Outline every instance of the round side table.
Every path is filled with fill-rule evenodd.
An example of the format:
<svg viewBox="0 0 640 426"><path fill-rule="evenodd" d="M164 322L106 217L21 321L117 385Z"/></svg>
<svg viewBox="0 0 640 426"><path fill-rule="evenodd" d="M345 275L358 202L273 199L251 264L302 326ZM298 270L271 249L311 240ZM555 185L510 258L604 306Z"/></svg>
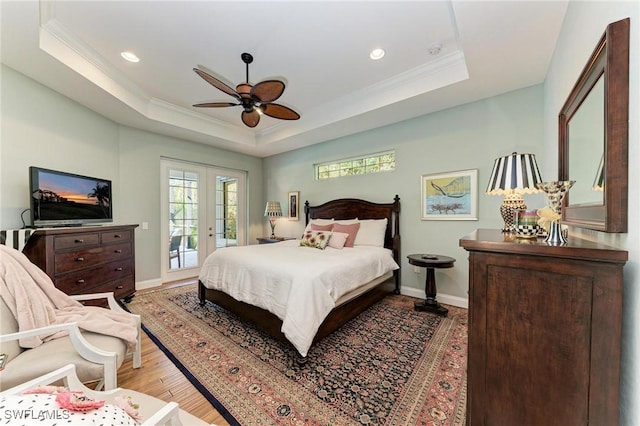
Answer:
<svg viewBox="0 0 640 426"><path fill-rule="evenodd" d="M426 268L426 282L425 286L426 300L416 301L414 305L415 310L431 312L446 317L449 310L438 303L436 297L437 292L434 268L450 268L454 266L455 259L447 256L431 254L413 254L407 256L410 264L416 266Z"/></svg>

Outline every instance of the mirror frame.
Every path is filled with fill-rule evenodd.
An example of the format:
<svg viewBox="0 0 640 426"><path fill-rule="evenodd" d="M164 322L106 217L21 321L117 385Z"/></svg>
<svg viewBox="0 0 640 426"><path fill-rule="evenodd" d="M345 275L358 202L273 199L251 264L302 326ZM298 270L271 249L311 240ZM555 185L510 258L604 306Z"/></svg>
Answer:
<svg viewBox="0 0 640 426"><path fill-rule="evenodd" d="M569 159L569 122L600 77L604 75L604 98L605 106L604 129L604 157L605 185L602 205L582 205L570 206L570 192L565 196L561 222L568 225L612 233L627 233L628 209L628 154L629 56L629 37L630 19L625 19L609 24L578 79L559 114L559 180L570 180Z"/></svg>

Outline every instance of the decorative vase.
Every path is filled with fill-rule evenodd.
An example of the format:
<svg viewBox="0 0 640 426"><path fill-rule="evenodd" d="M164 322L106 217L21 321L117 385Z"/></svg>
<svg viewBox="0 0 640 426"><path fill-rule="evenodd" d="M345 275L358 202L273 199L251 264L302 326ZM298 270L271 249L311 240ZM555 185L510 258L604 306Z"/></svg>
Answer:
<svg viewBox="0 0 640 426"><path fill-rule="evenodd" d="M575 182L576 181L552 181L548 182L541 182L535 185L546 194L548 201L548 205L553 214L550 220L550 224L547 237L545 240L548 244L555 245L561 245L566 244L567 240L563 234L561 225L562 209L562 201L565 195Z"/></svg>

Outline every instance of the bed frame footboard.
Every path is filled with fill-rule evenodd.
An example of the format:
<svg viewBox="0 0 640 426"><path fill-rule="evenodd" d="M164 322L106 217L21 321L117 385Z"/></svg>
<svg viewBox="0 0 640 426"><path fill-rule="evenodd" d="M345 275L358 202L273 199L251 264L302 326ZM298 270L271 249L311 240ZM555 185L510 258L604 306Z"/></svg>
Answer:
<svg viewBox="0 0 640 426"><path fill-rule="evenodd" d="M203 307L209 301L231 312L243 320L248 322L277 340L289 343L285 335L281 332L282 322L278 317L266 310L237 300L223 292L206 288L200 280L198 286L198 292L200 303ZM320 326L312 343L317 342L342 326L352 319L356 317L368 308L388 295L394 293L395 285L395 278L391 277L379 285L351 300L333 309Z"/></svg>

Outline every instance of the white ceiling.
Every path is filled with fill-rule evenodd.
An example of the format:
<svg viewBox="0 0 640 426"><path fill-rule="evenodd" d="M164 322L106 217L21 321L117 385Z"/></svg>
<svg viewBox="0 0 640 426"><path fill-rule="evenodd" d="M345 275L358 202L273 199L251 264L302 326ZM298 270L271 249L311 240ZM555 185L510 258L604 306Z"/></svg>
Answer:
<svg viewBox="0 0 640 426"><path fill-rule="evenodd" d="M11 1L1 0L2 63L121 124L262 157L272 155L540 83L544 80L569 1L159 1ZM191 70L196 67L205 69L233 87L245 80L245 65L239 56L245 51L255 56L249 70L252 84L271 78L285 80L287 87L279 102L302 115L298 121L283 121L264 116L254 130L243 125L240 119L241 107L206 109L192 107L192 103L234 100L204 81ZM123 61L119 52L131 50L142 59L137 65ZM383 46L387 54L379 62L368 59L370 49ZM437 43L443 47L438 55L431 55L428 50Z"/></svg>

